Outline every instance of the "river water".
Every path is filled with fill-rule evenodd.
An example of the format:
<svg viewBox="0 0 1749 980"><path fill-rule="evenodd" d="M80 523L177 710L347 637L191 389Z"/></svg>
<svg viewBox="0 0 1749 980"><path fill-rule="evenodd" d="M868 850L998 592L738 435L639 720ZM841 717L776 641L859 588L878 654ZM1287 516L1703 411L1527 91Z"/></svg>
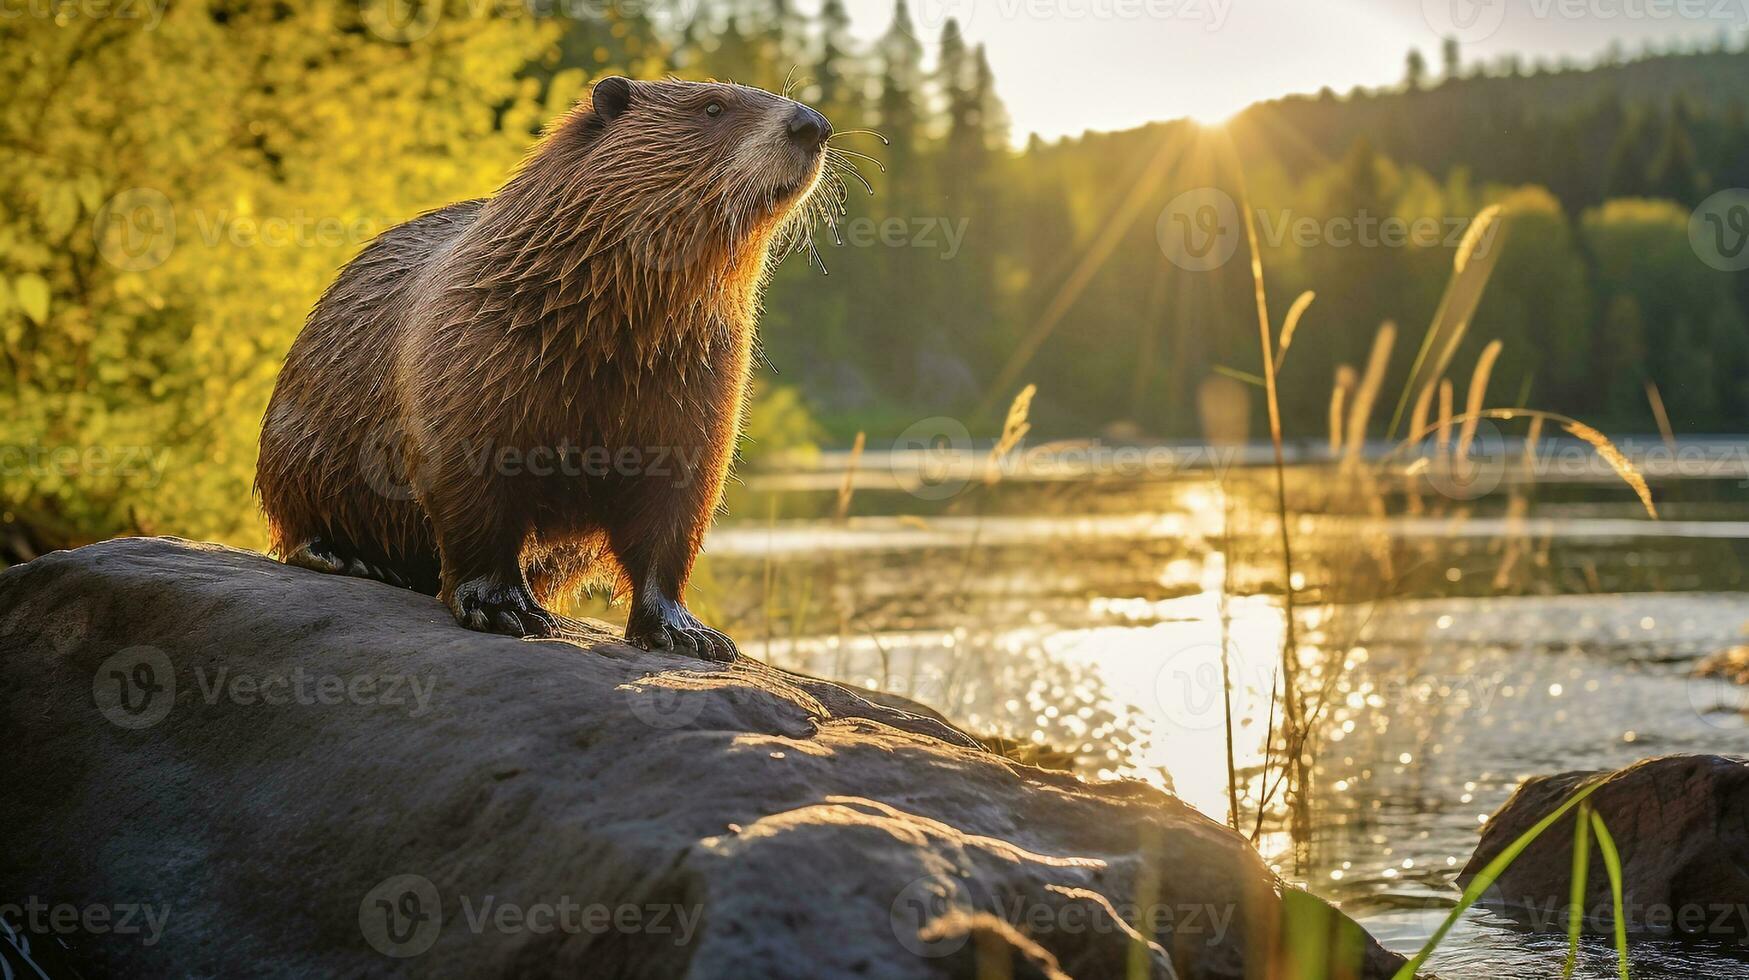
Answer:
<svg viewBox="0 0 1749 980"><path fill-rule="evenodd" d="M903 454L830 455L748 475L731 499L731 516L711 536L697 591L754 657L924 700L972 730L1009 737L1089 776L1147 778L1223 822L1231 812L1227 759L1230 722L1240 824L1283 875L1342 905L1389 947L1411 954L1425 942L1458 896L1452 879L1470 856L1480 825L1528 775L1609 768L1665 753L1749 754L1748 690L1688 678L1697 658L1743 642L1749 618L1749 447L1718 441L1691 458L1644 462L1660 512L1656 522L1606 466L1533 467L1519 456L1464 484L1348 474L1306 461L1289 471L1294 619L1301 677L1313 723L1310 840L1291 841L1263 735L1279 710L1286 581L1269 469L1198 464L1192 450L1163 465L1100 469L1099 454L1038 452L1028 464L993 473L981 465L932 469ZM1430 961L1445 976L1560 976L1565 935L1533 933L1485 911L1471 911ZM1749 947L1636 940L1634 977L1749 977ZM1616 977L1610 942L1587 938L1577 975Z"/></svg>

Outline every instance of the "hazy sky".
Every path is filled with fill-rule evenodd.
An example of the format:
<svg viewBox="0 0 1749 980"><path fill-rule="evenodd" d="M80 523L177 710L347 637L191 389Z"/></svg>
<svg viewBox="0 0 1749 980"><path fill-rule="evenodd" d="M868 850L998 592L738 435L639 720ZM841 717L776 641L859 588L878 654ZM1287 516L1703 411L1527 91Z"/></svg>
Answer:
<svg viewBox="0 0 1749 980"><path fill-rule="evenodd" d="M1407 49L1418 46L1436 72L1442 34L1460 38L1465 62L1506 54L1590 59L1618 39L1632 52L1648 39L1712 39L1724 31L1740 44L1749 23L1749 0L912 0L911 6L930 58L943 20L957 16L969 41L986 43L1001 93L1013 118L1016 142L1034 130L1049 138L1091 129L1125 129L1152 120L1189 116L1205 120L1221 119L1254 101L1290 93L1389 84L1401 79ZM892 18L892 0L846 0L856 34L869 38L885 31Z"/></svg>

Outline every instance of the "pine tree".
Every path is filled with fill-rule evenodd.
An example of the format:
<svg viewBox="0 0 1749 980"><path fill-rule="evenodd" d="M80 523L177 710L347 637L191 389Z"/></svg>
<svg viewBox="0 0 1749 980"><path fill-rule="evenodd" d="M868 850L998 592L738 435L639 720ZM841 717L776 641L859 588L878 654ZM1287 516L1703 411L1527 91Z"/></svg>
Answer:
<svg viewBox="0 0 1749 980"><path fill-rule="evenodd" d="M1647 175L1650 155L1649 148L1648 124L1644 113L1637 110L1630 112L1619 131L1606 168L1605 194L1610 197L1629 197L1644 196L1648 191Z"/></svg>
<svg viewBox="0 0 1749 980"><path fill-rule="evenodd" d="M818 101L829 117L847 107L854 100L851 88L855 81L849 27L850 21L842 0L824 0L819 17L820 25L819 55L813 70L814 81L818 91Z"/></svg>
<svg viewBox="0 0 1749 980"><path fill-rule="evenodd" d="M977 116L976 123L983 135L985 146L992 150L1002 150L1007 148L1010 136L1010 121L1006 110L996 90L994 77L984 44L978 44L975 53L973 100Z"/></svg>
<svg viewBox="0 0 1749 980"><path fill-rule="evenodd" d="M1410 92L1419 91L1425 83L1426 69L1425 59L1418 49L1411 48L1406 59L1405 78L1405 86Z"/></svg>
<svg viewBox="0 0 1749 980"><path fill-rule="evenodd" d="M906 0L896 0L893 22L877 44L877 54L881 67L882 85L877 103L880 128L893 143L892 156L896 164L913 156L919 132L920 112L918 102L922 71L922 49L915 37L915 29Z"/></svg>
<svg viewBox="0 0 1749 980"><path fill-rule="evenodd" d="M1685 102L1678 100L1673 104L1659 149L1648 168L1648 189L1651 194L1669 199L1688 206L1697 205L1701 196L1702 179L1697 169L1697 154L1690 132L1691 118Z"/></svg>
<svg viewBox="0 0 1749 980"><path fill-rule="evenodd" d="M985 137L978 125L979 102L975 65L966 47L957 21L950 17L943 26L935 76L943 114L945 147L949 167L959 176L969 175L980 167Z"/></svg>

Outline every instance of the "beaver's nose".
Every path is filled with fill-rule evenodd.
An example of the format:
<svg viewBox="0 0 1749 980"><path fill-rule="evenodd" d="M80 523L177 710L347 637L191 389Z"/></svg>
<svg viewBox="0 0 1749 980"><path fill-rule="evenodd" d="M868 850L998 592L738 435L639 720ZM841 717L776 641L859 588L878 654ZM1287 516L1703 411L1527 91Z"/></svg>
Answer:
<svg viewBox="0 0 1749 980"><path fill-rule="evenodd" d="M831 125L823 115L808 106L797 104L790 115L787 128L790 139L800 145L808 149L816 149L823 145L831 133Z"/></svg>

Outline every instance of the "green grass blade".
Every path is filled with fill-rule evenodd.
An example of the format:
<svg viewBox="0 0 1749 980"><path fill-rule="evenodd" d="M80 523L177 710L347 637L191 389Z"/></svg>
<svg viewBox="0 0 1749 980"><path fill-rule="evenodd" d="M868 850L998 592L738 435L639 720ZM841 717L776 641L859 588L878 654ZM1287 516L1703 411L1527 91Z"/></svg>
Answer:
<svg viewBox="0 0 1749 980"><path fill-rule="evenodd" d="M1266 381L1262 376L1224 365L1216 364L1212 369L1215 373L1223 375L1253 386L1261 388L1266 386Z"/></svg>
<svg viewBox="0 0 1749 980"><path fill-rule="evenodd" d="M1618 968L1620 980L1630 980L1626 924L1624 913L1624 891L1622 870L1618 851L1605 823L1599 814L1591 813L1591 820L1609 877L1611 887L1615 942L1618 955Z"/></svg>
<svg viewBox="0 0 1749 980"><path fill-rule="evenodd" d="M1590 845L1589 832L1591 812L1590 804L1581 804L1576 822L1571 880L1569 922L1569 947L1562 976L1564 980L1571 978L1575 969L1581 934L1583 930L1584 908L1586 894Z"/></svg>
<svg viewBox="0 0 1749 980"><path fill-rule="evenodd" d="M1458 902L1420 951L1393 975L1393 980L1411 980L1462 916L1526 848L1550 826L1579 804L1600 786L1600 781L1581 790L1560 807L1545 817L1515 840L1480 871L1462 894Z"/></svg>

